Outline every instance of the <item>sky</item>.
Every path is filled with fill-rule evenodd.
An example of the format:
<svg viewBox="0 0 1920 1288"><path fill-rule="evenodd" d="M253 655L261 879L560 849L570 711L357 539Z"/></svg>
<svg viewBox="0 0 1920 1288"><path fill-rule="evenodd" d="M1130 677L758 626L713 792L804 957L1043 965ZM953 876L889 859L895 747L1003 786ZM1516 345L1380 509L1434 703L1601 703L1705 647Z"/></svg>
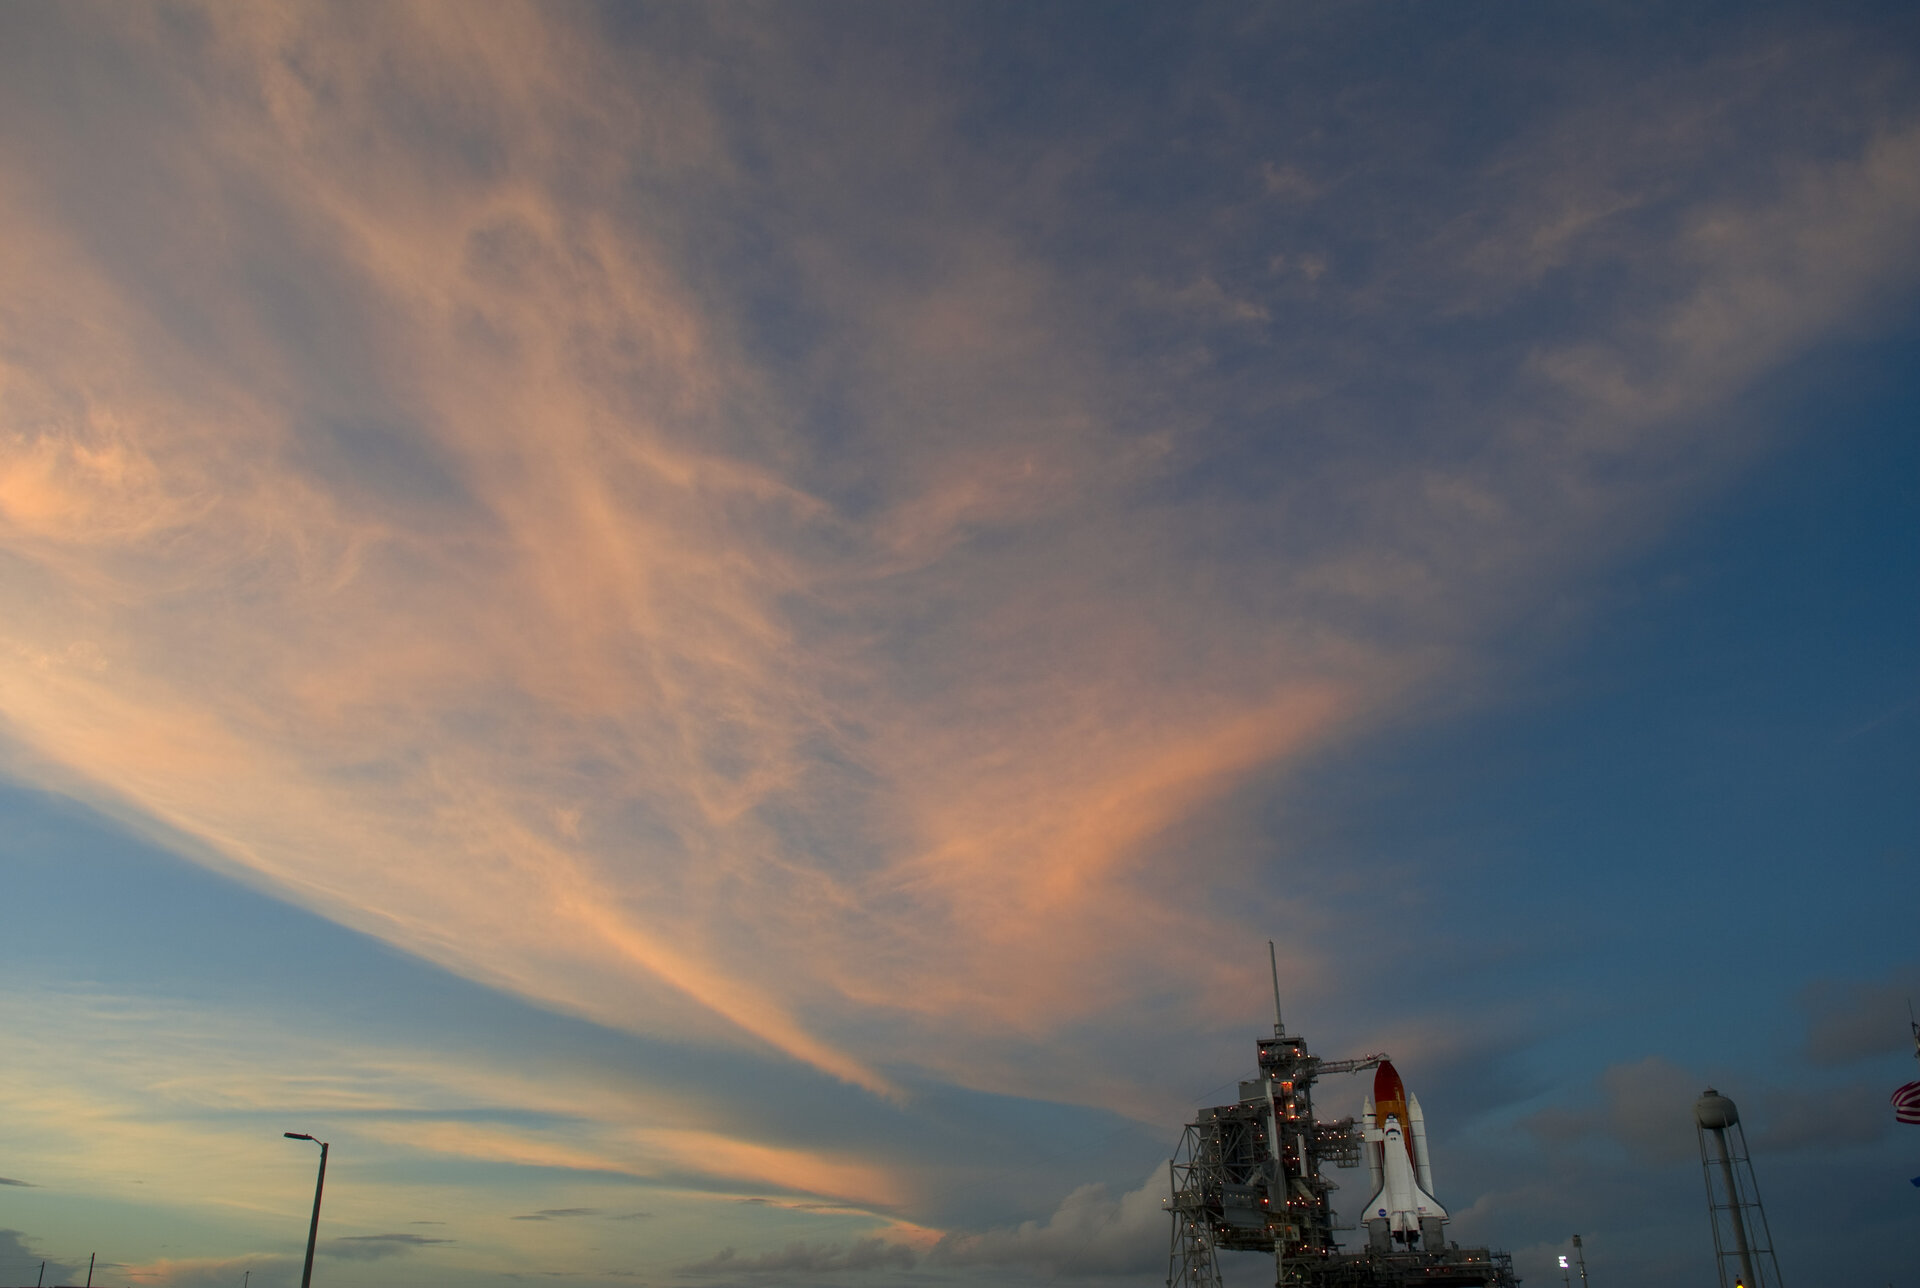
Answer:
<svg viewBox="0 0 1920 1288"><path fill-rule="evenodd" d="M1451 1238L1505 1249L1537 1287L1580 1233L1596 1288L1712 1283L1713 1253L1690 1105L1709 1084L1737 1101L1787 1280L1918 1285L1920 1130L1894 1124L1886 1095L1916 1075L1907 1005L1920 994L1920 19L1899 4L484 4L0 6L0 1282L184 1288L297 1285L319 1152L289 1130L330 1142L315 1282L378 1285L1157 1285L1167 1277L1166 1161L1196 1108L1230 1099L1272 1021L1271 939L1287 1025L1327 1059L1386 1051L1425 1108ZM1323 1117L1357 1113L1365 1080L1330 1076L1316 1093ZM1269 1261L1227 1257L1230 1284L1263 1283Z"/></svg>

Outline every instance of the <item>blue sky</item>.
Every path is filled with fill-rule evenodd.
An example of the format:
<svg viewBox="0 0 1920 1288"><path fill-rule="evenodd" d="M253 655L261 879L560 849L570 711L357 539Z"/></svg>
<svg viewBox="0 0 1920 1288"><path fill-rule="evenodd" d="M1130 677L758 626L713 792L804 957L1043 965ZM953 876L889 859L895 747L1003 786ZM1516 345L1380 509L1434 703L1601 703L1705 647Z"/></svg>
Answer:
<svg viewBox="0 0 1920 1288"><path fill-rule="evenodd" d="M493 6L64 8L0 13L0 852L9 929L0 946L0 1282L69 1281L97 1251L104 1285L294 1284L316 1152L287 1129L334 1142L317 1279L481 1283L553 1274L606 1284L1162 1282L1164 1162L1187 1115L1244 1076L1269 1015L1264 943L1277 940L1290 1023L1329 1057L1386 1049L1427 1109L1454 1237L1506 1247L1535 1282L1579 1231L1596 1273L1661 1288L1712 1273L1688 1107L1709 1081L1742 1104L1787 1274L1910 1283L1920 1137L1893 1124L1885 1094L1915 1074L1904 1025L1920 976L1910 913L1920 838L1920 382L1920 120L1914 20L1890 6L1239 6ZM1326 1084L1322 1112L1353 1112L1364 1087Z"/></svg>

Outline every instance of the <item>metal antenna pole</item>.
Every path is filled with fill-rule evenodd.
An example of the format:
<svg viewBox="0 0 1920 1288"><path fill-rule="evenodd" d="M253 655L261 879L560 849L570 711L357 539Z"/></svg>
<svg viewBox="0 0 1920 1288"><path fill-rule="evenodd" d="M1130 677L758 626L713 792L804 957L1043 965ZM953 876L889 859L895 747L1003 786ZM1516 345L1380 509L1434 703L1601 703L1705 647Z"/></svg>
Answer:
<svg viewBox="0 0 1920 1288"><path fill-rule="evenodd" d="M1281 1002L1277 971L1277 956L1274 941L1269 940L1270 967L1272 978L1276 1021L1274 1031L1276 1037L1284 1036L1284 1024L1281 1012Z"/></svg>
<svg viewBox="0 0 1920 1288"><path fill-rule="evenodd" d="M1588 1288L1588 1277L1581 1237L1576 1234L1571 1238L1582 1275L1582 1288Z"/></svg>

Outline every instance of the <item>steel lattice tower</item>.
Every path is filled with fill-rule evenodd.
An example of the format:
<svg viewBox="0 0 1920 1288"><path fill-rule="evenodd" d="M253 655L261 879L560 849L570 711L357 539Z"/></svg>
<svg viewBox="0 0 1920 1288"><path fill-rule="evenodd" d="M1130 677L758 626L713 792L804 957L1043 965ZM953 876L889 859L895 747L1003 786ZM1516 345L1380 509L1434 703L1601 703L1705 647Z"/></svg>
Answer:
<svg viewBox="0 0 1920 1288"><path fill-rule="evenodd" d="M1482 1247L1341 1252L1329 1196L1338 1186L1320 1173L1325 1164L1352 1169L1362 1162L1363 1131L1351 1116L1323 1122L1313 1116L1312 1089L1320 1075L1374 1069L1388 1058L1383 1054L1327 1062L1310 1053L1303 1037L1287 1034L1280 1012L1277 962L1270 942L1270 966L1274 973L1275 1021L1273 1037L1258 1038L1258 1075L1240 1083L1237 1102L1200 1110L1187 1126L1170 1162L1170 1195L1165 1204L1172 1220L1168 1288L1220 1288L1219 1251L1266 1252L1274 1257L1276 1288L1516 1288L1509 1255Z"/></svg>

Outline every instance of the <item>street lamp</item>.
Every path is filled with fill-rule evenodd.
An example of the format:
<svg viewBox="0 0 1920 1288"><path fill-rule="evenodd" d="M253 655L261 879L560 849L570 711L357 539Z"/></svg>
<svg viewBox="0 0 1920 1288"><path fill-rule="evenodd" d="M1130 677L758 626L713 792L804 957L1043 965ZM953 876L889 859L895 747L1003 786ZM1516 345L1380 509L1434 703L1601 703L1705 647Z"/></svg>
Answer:
<svg viewBox="0 0 1920 1288"><path fill-rule="evenodd" d="M300 1288L310 1288L318 1225L329 1144L305 1133L284 1132L284 1136L290 1139L305 1140L318 1144L321 1151L318 1176L302 1279Z"/></svg>

